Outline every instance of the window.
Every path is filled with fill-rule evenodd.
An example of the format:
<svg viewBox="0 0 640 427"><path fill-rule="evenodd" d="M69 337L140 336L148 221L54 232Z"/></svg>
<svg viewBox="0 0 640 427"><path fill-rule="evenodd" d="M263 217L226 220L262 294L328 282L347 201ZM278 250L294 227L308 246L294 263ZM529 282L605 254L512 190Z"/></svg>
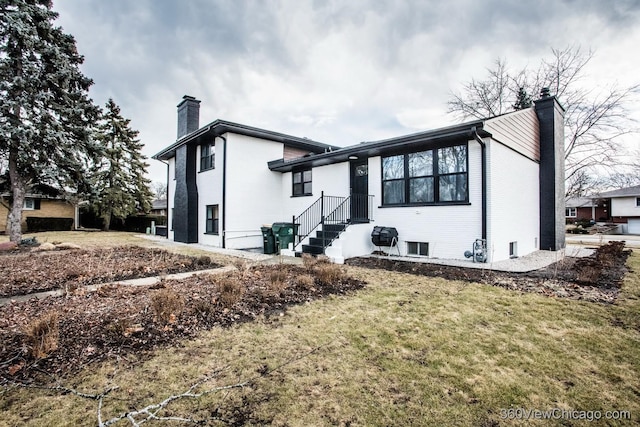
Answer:
<svg viewBox="0 0 640 427"><path fill-rule="evenodd" d="M577 208L573 207L570 207L565 209L565 216L569 218L573 218L577 217Z"/></svg>
<svg viewBox="0 0 640 427"><path fill-rule="evenodd" d="M517 242L514 241L509 243L509 254L510 258L517 258Z"/></svg>
<svg viewBox="0 0 640 427"><path fill-rule="evenodd" d="M206 234L215 234L215 235L219 234L219 224L218 205L206 205Z"/></svg>
<svg viewBox="0 0 640 427"><path fill-rule="evenodd" d="M382 157L382 181L383 205L418 205L442 203L455 203L466 202L468 198L467 183L468 179L467 170L467 145L460 145L398 155Z"/></svg>
<svg viewBox="0 0 640 427"><path fill-rule="evenodd" d="M636 197L636 207L640 207L640 197Z"/></svg>
<svg viewBox="0 0 640 427"><path fill-rule="evenodd" d="M201 145L200 169L200 171L203 171L215 168L215 146L214 142L209 144Z"/></svg>
<svg viewBox="0 0 640 427"><path fill-rule="evenodd" d="M428 246L429 246L428 242L407 242L407 254L410 255L427 256L429 255Z"/></svg>
<svg viewBox="0 0 640 427"><path fill-rule="evenodd" d="M312 176L311 169L308 170L293 172L292 175L293 184L292 193L293 196L305 196L312 195Z"/></svg>
<svg viewBox="0 0 640 427"><path fill-rule="evenodd" d="M39 210L40 208L40 204L41 200L39 199L29 198L25 198L23 204L23 210Z"/></svg>

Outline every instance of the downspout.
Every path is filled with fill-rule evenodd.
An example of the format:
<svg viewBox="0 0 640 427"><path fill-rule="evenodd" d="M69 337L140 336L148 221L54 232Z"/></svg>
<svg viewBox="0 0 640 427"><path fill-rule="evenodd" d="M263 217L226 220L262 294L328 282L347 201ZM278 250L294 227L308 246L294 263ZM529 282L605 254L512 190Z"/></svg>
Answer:
<svg viewBox="0 0 640 427"><path fill-rule="evenodd" d="M167 226L166 235L166 239L168 239L169 233L169 210L170 212L169 205L169 178L170 168L169 163L164 161L160 159L157 159L166 165L167 166L166 179L166 191L167 211L166 215L167 217L167 221L166 228Z"/></svg>
<svg viewBox="0 0 640 427"><path fill-rule="evenodd" d="M487 189L486 166L486 144L477 133L477 129L474 125L471 130L473 134L474 139L480 144L481 148L481 175L482 197L481 207L482 223L481 225L482 229L482 237L486 242L487 236Z"/></svg>
<svg viewBox="0 0 640 427"><path fill-rule="evenodd" d="M221 242L222 244L222 248L226 247L226 190L226 180L227 158L227 138L221 135L219 136L223 141L223 155L222 178L222 227L221 234L222 238Z"/></svg>

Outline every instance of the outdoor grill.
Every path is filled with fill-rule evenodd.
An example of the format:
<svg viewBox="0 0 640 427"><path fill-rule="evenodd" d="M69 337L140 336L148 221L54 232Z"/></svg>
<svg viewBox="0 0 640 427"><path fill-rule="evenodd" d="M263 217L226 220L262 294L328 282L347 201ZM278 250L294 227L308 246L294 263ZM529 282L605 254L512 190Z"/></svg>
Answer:
<svg viewBox="0 0 640 427"><path fill-rule="evenodd" d="M395 246L397 242L398 238L398 233L395 227L391 227L375 226L371 234L371 239L373 244L380 247L385 246Z"/></svg>

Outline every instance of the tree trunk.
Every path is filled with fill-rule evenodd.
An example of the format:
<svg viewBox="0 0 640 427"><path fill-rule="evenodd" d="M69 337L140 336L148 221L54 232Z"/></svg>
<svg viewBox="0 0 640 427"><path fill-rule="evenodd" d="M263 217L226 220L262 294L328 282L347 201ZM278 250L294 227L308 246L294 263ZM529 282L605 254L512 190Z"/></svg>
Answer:
<svg viewBox="0 0 640 427"><path fill-rule="evenodd" d="M9 172L11 187L12 199L10 202L10 209L7 218L7 225L10 238L10 241L20 243L22 236L21 228L22 214L22 209L24 204L26 189L25 179L20 174L18 170L17 159L18 154L16 149L10 149L9 156Z"/></svg>
<svg viewBox="0 0 640 427"><path fill-rule="evenodd" d="M108 215L104 215L103 218L103 226L102 231L108 231L110 230L111 214L109 213Z"/></svg>

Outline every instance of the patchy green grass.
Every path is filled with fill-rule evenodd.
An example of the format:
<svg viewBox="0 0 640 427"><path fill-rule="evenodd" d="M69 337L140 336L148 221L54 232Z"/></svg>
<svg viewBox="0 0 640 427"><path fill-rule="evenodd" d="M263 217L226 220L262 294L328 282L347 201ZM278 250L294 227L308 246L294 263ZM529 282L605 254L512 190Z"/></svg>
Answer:
<svg viewBox="0 0 640 427"><path fill-rule="evenodd" d="M23 239L35 237L39 243L71 243L79 245L84 248L101 248L132 245L146 247L162 248L172 252L190 256L197 256L206 255L211 257L213 261L222 264L231 264L237 261L239 258L205 251L188 245L164 245L158 240L147 239L141 233L113 231L106 232L98 231L86 232L88 231L55 231L51 232L27 233L23 235ZM8 235L0 236L0 242L4 242L9 240Z"/></svg>
<svg viewBox="0 0 640 427"><path fill-rule="evenodd" d="M550 298L486 286L373 270L347 268L351 275L369 282L369 287L354 294L320 300L290 309L284 316L277 316L227 329L217 328L175 348L158 351L150 358L114 361L85 369L81 375L61 382L82 391L99 392L112 385L120 386L104 401L103 418L144 406L183 391L208 372L227 367L215 380L205 383L204 388L255 379L249 387L213 394L195 401L180 401L163 414L189 416L201 419L215 415L247 425L316 426L326 425L397 426L598 425L637 425L640 415L640 255L633 253L628 262L633 271L626 277L618 303L606 305ZM0 396L1 425L96 425L97 402L66 394L29 389L11 389ZM631 421L568 421L537 422L501 418L501 410L511 408L549 410L555 408L584 411L626 410L631 412ZM259 374L289 361L285 366L263 377Z"/></svg>

